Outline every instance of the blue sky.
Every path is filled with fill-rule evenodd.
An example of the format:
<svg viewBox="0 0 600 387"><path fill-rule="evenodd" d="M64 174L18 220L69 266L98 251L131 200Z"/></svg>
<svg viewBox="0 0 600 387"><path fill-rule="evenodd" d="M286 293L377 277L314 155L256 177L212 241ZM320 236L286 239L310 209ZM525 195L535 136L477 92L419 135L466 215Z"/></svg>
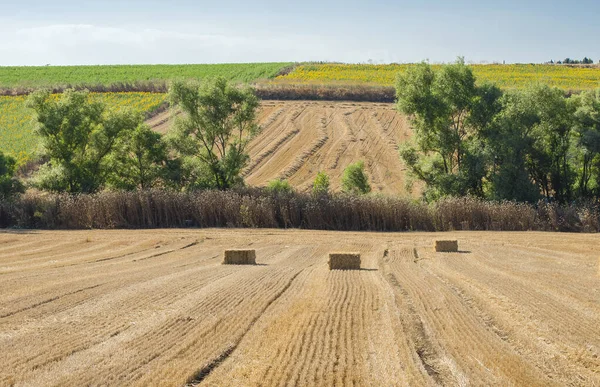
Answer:
<svg viewBox="0 0 600 387"><path fill-rule="evenodd" d="M600 60L600 46L597 42L600 30L600 2L588 0L570 1L519 1L509 0L492 2L459 0L451 1L319 1L309 0L289 2L268 0L242 1L223 0L203 1L114 1L55 0L49 1L0 1L0 65L45 65L164 63L205 63L283 61L337 61L357 63L371 61L376 63L428 61L435 62L450 62L460 55L473 62L541 62L552 59L592 57L595 61Z"/></svg>

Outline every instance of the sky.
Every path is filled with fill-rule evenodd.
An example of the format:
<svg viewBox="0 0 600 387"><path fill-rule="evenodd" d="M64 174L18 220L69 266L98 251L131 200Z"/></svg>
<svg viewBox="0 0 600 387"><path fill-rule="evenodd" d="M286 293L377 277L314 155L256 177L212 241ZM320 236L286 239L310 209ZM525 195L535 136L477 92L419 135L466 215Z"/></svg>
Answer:
<svg viewBox="0 0 600 387"><path fill-rule="evenodd" d="M12 1L0 0L0 66L15 65L152 64L311 61L328 61L358 63L451 62L461 55L468 62L540 63L553 59L592 57L597 63L600 58L600 45L596 42L600 31L600 0L556 1L552 0L454 1L310 0L295 1L269 0L238 1L226 0L118 1L114 0L94 1L76 0Z"/></svg>

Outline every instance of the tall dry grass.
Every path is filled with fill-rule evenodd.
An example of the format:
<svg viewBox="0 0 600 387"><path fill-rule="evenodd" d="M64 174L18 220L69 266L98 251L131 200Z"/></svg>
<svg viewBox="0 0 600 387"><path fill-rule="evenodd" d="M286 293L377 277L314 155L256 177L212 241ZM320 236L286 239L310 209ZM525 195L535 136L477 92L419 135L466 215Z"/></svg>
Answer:
<svg viewBox="0 0 600 387"><path fill-rule="evenodd" d="M336 83L329 84L319 83L321 84L306 83L308 84L278 82L280 83L259 83L254 85L257 96L264 100L315 100L338 101L372 102L391 103L395 102L396 97L394 87L373 85Z"/></svg>
<svg viewBox="0 0 600 387"><path fill-rule="evenodd" d="M168 92L169 83L166 81L155 81L117 82L109 85L97 84L70 84L62 86L52 87L45 88L54 94L63 93L66 89L84 90L88 90L91 92L101 93L110 92L114 93L119 92L139 92L162 93ZM27 95L40 88L32 87L4 87L0 89L0 95L5 96L10 96Z"/></svg>
<svg viewBox="0 0 600 387"><path fill-rule="evenodd" d="M472 198L447 198L431 204L401 198L380 196L356 196L340 194L318 197L297 192L275 193L260 189L251 188L237 191L200 191L187 193L164 190L155 190L131 192L106 192L90 195L79 195L28 193L12 201L0 201L0 227L67 229L81 229L207 227L297 228L325 230L380 231L443 231L467 229L474 230L504 230L513 231L536 230L582 232L600 232L600 207L593 203L565 206L540 202L536 205L510 202L488 202Z"/></svg>
<svg viewBox="0 0 600 387"><path fill-rule="evenodd" d="M253 85L256 95L262 100L316 100L339 101L374 102L391 103L395 102L395 91L394 87L373 85L336 83L328 84L309 84L287 83L283 82L273 83L262 82ZM53 95L63 93L66 89L85 90L97 93L139 92L160 93L168 93L169 83L165 81L139 81L131 83L114 83L109 85L95 84L79 84L48 88ZM28 95L37 89L30 87L14 87L12 88L0 88L0 96L11 96Z"/></svg>

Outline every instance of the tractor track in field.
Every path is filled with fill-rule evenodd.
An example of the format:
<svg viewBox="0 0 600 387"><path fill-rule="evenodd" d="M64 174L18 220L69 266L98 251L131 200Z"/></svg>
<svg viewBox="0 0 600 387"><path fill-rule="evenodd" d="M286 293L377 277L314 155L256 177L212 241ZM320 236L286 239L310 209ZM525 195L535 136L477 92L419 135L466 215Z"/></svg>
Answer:
<svg viewBox="0 0 600 387"><path fill-rule="evenodd" d="M246 330L233 345L229 347L216 358L207 364L194 375L191 381L189 381L187 385L192 386L197 386L217 367L228 358L235 350L243 339L246 333L250 331L250 330L269 308L276 301L289 289L293 282L303 270L301 270L292 276L284 288L279 292L275 294L271 300L267 303L259 314L252 320L250 322Z"/></svg>
<svg viewBox="0 0 600 387"><path fill-rule="evenodd" d="M514 385L542 386L565 385L600 386L600 279L597 254L600 244L595 235L523 232L379 233L238 229L173 229L169 230L69 231L42 231L27 235L9 231L0 234L0 365L0 385L18 386L107 385L147 386L160 382L166 385L248 386L263 385L349 386ZM330 110L323 126L336 125L353 133L357 141L384 142L384 131L371 137L363 132L371 117L355 107L347 115L358 114L356 123L345 123ZM332 251L359 251L362 270L328 270L327 254ZM221 265L222 250L230 248L255 248L259 265ZM460 253L435 253L430 246L435 239L459 239ZM270 114L274 121L283 118L274 102ZM381 117L384 129L392 117ZM328 141L315 155L332 146Z"/></svg>
<svg viewBox="0 0 600 387"><path fill-rule="evenodd" d="M310 190L313 180L319 171L329 174L333 190L339 190L343 171L349 164L360 160L364 161L375 192L401 194L406 193L404 167L398 154L399 145L411 137L412 133L407 118L395 111L393 104L375 103L313 101L262 101L257 118L262 130L250 142L247 148L251 161L241 173L250 185L264 186L273 179L286 179L294 186L305 191ZM155 130L165 134L172 123L172 112L165 112L147 122Z"/></svg>

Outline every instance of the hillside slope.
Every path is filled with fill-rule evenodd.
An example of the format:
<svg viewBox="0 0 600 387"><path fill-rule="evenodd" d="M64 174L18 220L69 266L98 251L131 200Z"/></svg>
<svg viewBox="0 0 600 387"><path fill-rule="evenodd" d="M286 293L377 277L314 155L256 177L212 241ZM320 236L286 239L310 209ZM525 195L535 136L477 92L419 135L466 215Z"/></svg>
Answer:
<svg viewBox="0 0 600 387"><path fill-rule="evenodd" d="M338 191L343 170L349 164L363 159L374 191L392 194L405 194L405 169L400 160L398 153L398 145L410 137L411 131L407 118L394 110L393 104L373 103L296 101L263 101L259 114L259 122L263 131L250 142L249 151L251 160L243 175L249 185L264 186L272 179L285 178L294 186L302 190L309 190L318 171L324 171L330 176L332 188ZM166 112L147 121L158 132L166 132L171 124L170 113Z"/></svg>

